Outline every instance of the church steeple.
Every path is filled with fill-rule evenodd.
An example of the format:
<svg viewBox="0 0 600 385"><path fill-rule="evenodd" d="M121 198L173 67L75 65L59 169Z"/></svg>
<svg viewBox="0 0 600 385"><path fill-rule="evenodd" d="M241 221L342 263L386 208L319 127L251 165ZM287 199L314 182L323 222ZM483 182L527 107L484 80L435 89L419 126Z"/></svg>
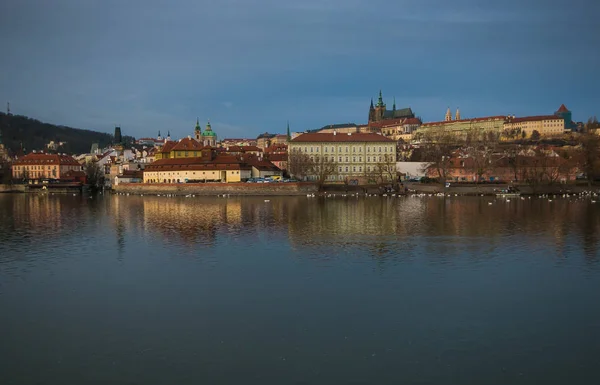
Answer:
<svg viewBox="0 0 600 385"><path fill-rule="evenodd" d="M197 118L194 134L195 134L195 139L200 142L201 140L201 128L199 122L199 118Z"/></svg>
<svg viewBox="0 0 600 385"><path fill-rule="evenodd" d="M455 120L461 120L460 112L459 108L457 108L455 116Z"/></svg>
<svg viewBox="0 0 600 385"><path fill-rule="evenodd" d="M373 98L371 98L370 107L370 109L374 109Z"/></svg>
<svg viewBox="0 0 600 385"><path fill-rule="evenodd" d="M379 93L379 97L378 100L377 107L383 107L384 105L382 95L382 91L380 89Z"/></svg>
<svg viewBox="0 0 600 385"><path fill-rule="evenodd" d="M289 120L287 123L287 141L289 142L291 140L291 136L289 124Z"/></svg>
<svg viewBox="0 0 600 385"><path fill-rule="evenodd" d="M445 121L450 121L452 120L452 116L451 112L450 107L448 107L445 117Z"/></svg>
<svg viewBox="0 0 600 385"><path fill-rule="evenodd" d="M395 111L396 111L396 107L395 96L393 99L393 106L392 110Z"/></svg>

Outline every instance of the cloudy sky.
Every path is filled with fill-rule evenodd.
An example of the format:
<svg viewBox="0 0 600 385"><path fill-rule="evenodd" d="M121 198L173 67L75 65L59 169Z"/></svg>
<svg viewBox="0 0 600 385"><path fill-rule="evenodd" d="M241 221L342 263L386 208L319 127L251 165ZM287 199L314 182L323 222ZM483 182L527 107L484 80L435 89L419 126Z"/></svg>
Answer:
<svg viewBox="0 0 600 385"><path fill-rule="evenodd" d="M327 124L366 121L371 97L376 98L380 88L390 108L395 95L397 107L410 107L426 121L442 120L447 107L460 107L463 117L510 114L528 115L553 113L563 102L573 111L574 119L583 120L600 113L600 1L514 0L493 1L477 0L211 0L3 0L0 6L0 102L10 101L13 112L54 123L109 132L119 123L125 134L142 137L170 130L173 137L191 135L197 116L204 123L208 118L220 137L253 137L262 132L284 132L288 119L293 132L316 128Z"/></svg>

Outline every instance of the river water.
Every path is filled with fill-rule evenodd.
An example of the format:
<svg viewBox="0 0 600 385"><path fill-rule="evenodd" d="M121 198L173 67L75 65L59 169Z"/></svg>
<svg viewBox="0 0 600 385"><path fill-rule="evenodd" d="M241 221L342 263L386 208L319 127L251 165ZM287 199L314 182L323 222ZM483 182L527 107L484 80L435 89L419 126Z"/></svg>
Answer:
<svg viewBox="0 0 600 385"><path fill-rule="evenodd" d="M573 198L500 200L486 197L352 197L318 198L296 197L245 198L104 196L91 199L78 196L0 195L0 384L531 384L600 384L600 202Z"/></svg>

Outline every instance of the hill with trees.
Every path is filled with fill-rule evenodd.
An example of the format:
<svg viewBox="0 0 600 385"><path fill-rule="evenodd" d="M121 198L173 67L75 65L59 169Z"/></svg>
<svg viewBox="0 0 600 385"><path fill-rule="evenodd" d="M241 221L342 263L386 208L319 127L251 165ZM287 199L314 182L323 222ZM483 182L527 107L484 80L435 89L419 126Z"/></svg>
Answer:
<svg viewBox="0 0 600 385"><path fill-rule="evenodd" d="M25 116L9 114L0 112L0 131L2 135L2 140L8 150L14 154L20 152L22 147L27 152L43 150L51 152L53 151L72 154L84 153L89 152L93 143L98 143L100 148L105 147L113 143L113 135L95 131L75 128L47 123L31 118ZM53 140L56 144L63 142L66 143L54 150L49 150L46 145ZM129 144L134 142L134 138L127 136L123 137L124 144Z"/></svg>

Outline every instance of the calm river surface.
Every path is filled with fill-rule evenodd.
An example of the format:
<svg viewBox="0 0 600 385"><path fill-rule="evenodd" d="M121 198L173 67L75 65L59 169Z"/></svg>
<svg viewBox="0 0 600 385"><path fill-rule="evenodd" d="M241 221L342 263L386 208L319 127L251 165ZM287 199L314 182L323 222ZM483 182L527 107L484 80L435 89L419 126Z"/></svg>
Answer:
<svg viewBox="0 0 600 385"><path fill-rule="evenodd" d="M600 203L570 198L500 200L476 197L338 198L277 197L265 198L186 198L109 196L92 199L76 196L34 196L0 194L0 384L430 384L600 384Z"/></svg>

